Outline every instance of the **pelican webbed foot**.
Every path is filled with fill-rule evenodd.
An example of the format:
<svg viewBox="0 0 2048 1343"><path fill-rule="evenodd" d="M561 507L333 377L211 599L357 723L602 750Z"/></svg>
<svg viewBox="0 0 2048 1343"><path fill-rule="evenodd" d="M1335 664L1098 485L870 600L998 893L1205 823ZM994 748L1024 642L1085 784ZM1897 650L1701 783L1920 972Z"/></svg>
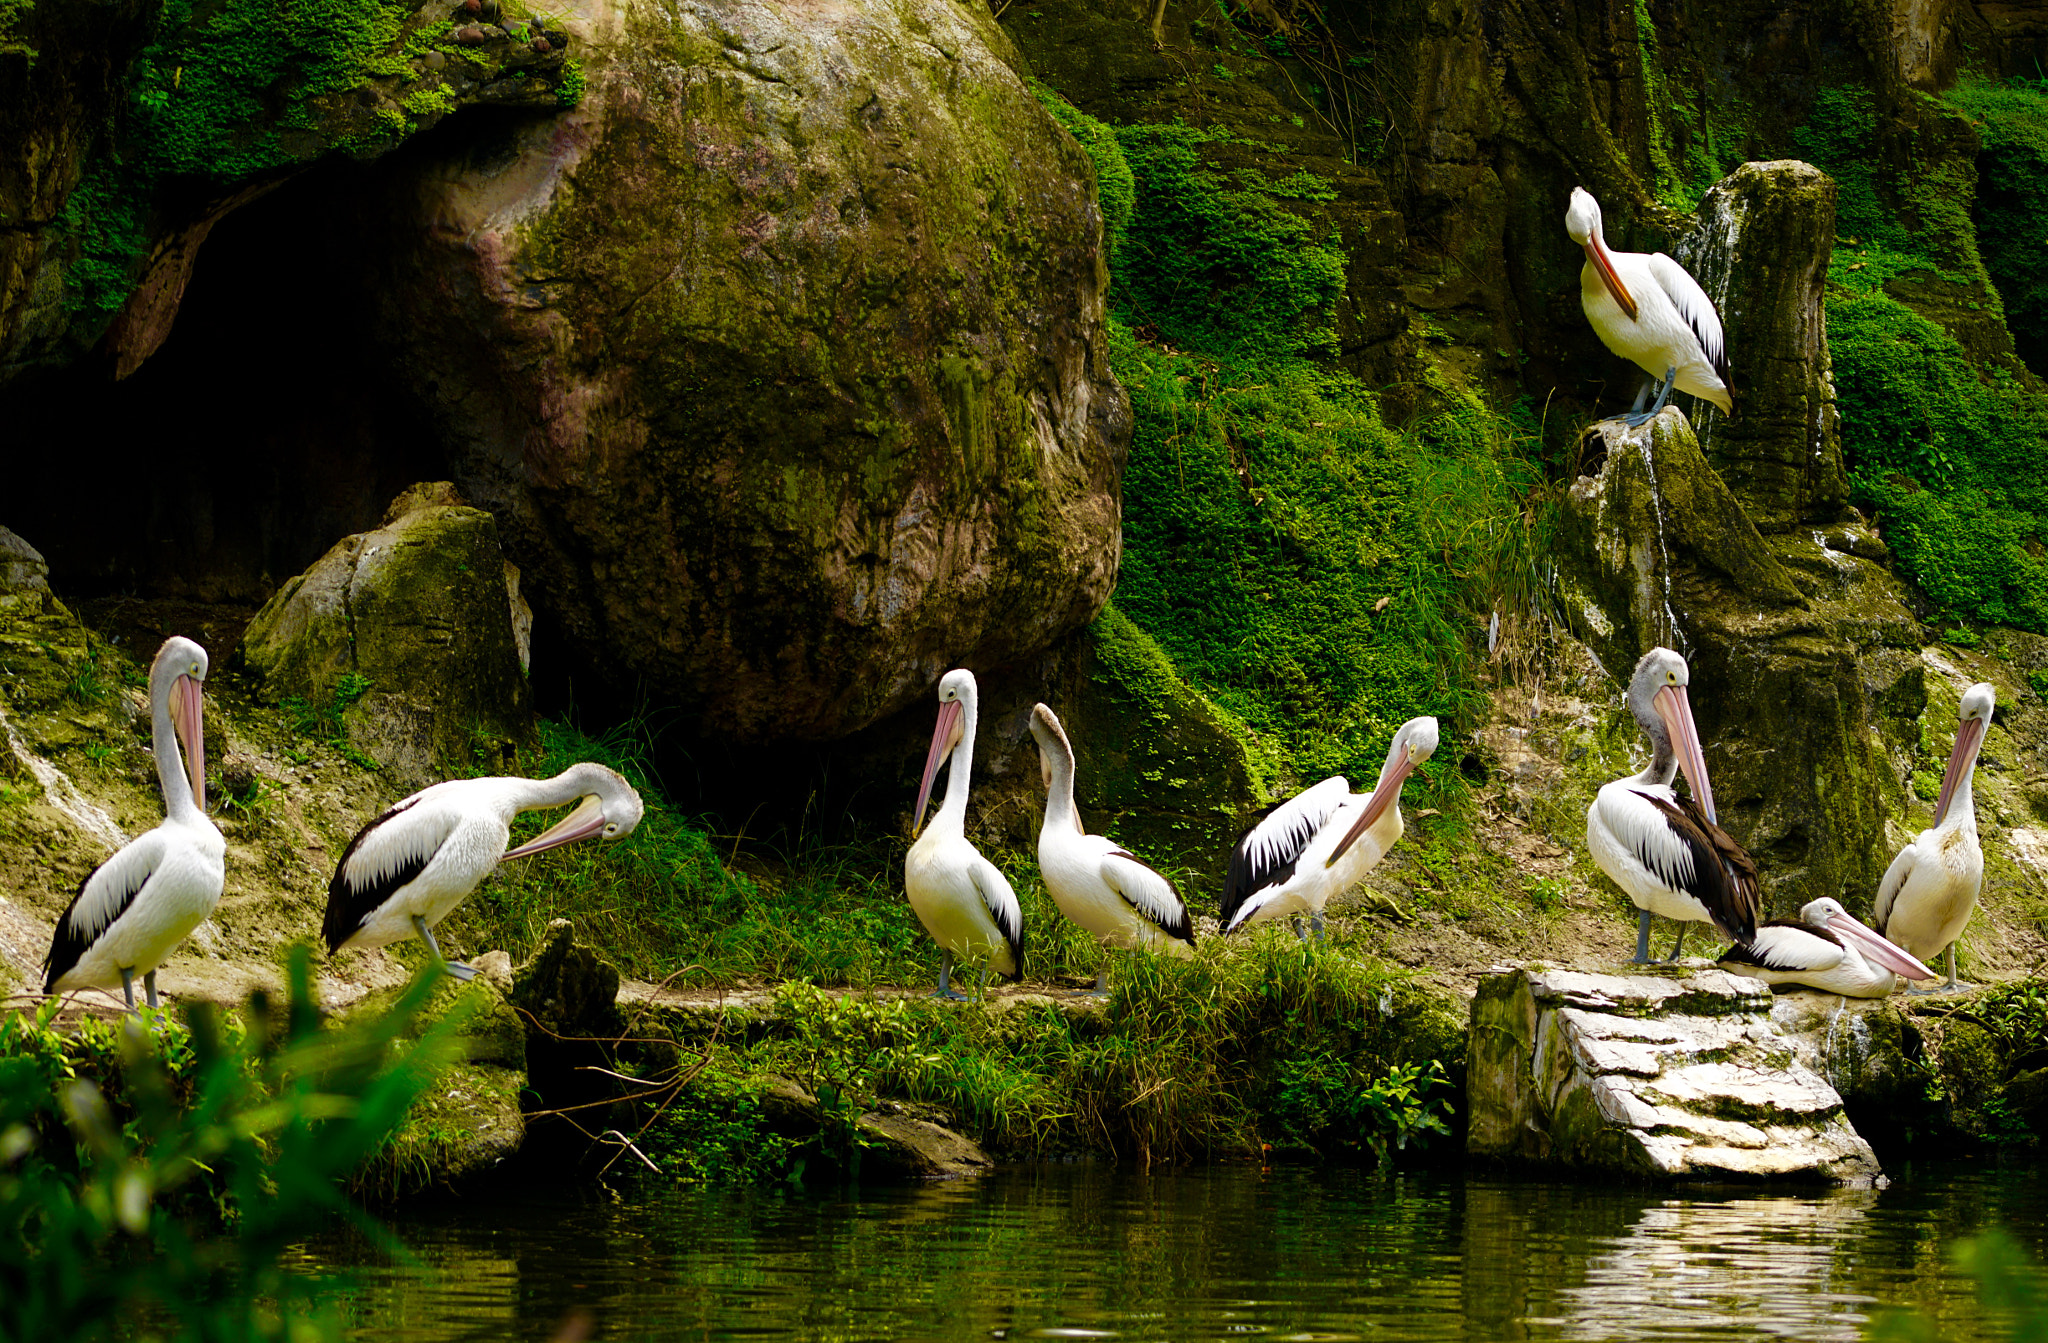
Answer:
<svg viewBox="0 0 2048 1343"><path fill-rule="evenodd" d="M478 972L475 967L464 963L448 961L442 961L443 967L453 978L459 981L466 982L474 978Z"/></svg>
<svg viewBox="0 0 2048 1343"><path fill-rule="evenodd" d="M1655 418L1667 406L1675 380L1676 368L1668 367L1655 401L1647 410L1632 408L1630 412L1618 417L1625 426L1632 429L1637 428ZM1642 398L1639 396L1635 407L1640 407Z"/></svg>

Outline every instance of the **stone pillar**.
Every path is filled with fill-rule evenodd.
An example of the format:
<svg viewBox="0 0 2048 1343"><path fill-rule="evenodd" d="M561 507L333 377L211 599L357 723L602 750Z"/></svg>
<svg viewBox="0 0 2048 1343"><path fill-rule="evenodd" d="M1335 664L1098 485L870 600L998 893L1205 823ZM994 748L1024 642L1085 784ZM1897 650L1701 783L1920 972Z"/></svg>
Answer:
<svg viewBox="0 0 2048 1343"><path fill-rule="evenodd" d="M1680 979L1511 968L1482 977L1472 1007L1468 1073L1468 1152L1475 1157L1529 1161L1667 1179L1792 1179L1867 1186L1881 1177L1877 1159L1843 1114L1841 1097L1822 1077L1794 1060L1792 1044L1771 1024L1771 993L1763 982L1709 968Z"/></svg>
<svg viewBox="0 0 2048 1343"><path fill-rule="evenodd" d="M1822 302L1835 225L1835 182L1808 163L1787 161L1745 163L1714 187L1698 206L1695 228L1673 250L1715 301L1726 331L1736 407L1732 418L1707 410L1699 425L1700 444L1761 532L1788 532L1803 522L1831 522L1841 515L1847 492Z"/></svg>

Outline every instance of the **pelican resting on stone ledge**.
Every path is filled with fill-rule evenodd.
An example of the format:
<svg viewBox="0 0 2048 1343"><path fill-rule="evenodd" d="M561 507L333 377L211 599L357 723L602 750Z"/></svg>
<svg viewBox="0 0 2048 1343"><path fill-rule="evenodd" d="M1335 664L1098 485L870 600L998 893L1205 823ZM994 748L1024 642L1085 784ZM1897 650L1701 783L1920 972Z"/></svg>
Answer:
<svg viewBox="0 0 2048 1343"><path fill-rule="evenodd" d="M1567 234L1584 249L1586 261L1581 274L1581 307L1605 347L1644 369L1659 388L1655 404L1643 410L1650 386L1646 385L1622 421L1633 429L1661 412L1674 388L1711 402L1727 414L1733 411L1726 346L1721 319L1712 301L1691 274L1669 255L1609 251L1605 245L1600 206L1591 194L1575 186L1566 215Z"/></svg>
<svg viewBox="0 0 2048 1343"><path fill-rule="evenodd" d="M1719 960L1728 969L1775 985L1806 986L1850 997L1875 998L1890 994L1903 976L1909 979L1933 978L1934 971L1849 915L1836 900L1824 897L1801 907L1799 922L1773 921L1758 928L1753 938L1728 950Z"/></svg>
<svg viewBox="0 0 2048 1343"><path fill-rule="evenodd" d="M1712 923L1738 944L1753 940L1760 909L1757 864L1717 823L1712 792L1688 701L1689 668L1682 655L1660 646L1642 656L1632 676L1626 702L1653 745L1652 761L1641 773L1604 785L1588 808L1587 843L1594 862L1626 892L1640 911L1635 963L1649 961L1648 937L1652 916ZM1677 772L1684 772L1693 794L1690 798L1679 796L1672 784ZM1682 925L1668 960L1677 960L1686 931Z"/></svg>
<svg viewBox="0 0 2048 1343"><path fill-rule="evenodd" d="M920 785L912 834L920 830L938 768L949 767L947 793L931 825L911 846L905 864L906 893L915 913L943 950L936 997L963 1000L965 996L950 987L950 973L957 958L988 957L981 979L985 984L988 967L1011 979L1020 978L1024 937L1020 904L1006 877L965 838L964 826L978 713L978 685L970 670L954 669L939 684L940 711Z"/></svg>
<svg viewBox="0 0 2048 1343"><path fill-rule="evenodd" d="M174 636L164 643L153 661L149 679L154 755L166 809L165 822L128 843L89 874L59 920L46 960L46 993L121 986L128 1008L134 1009L133 977L142 973L148 1007L157 1008L156 969L214 909L224 889L225 839L206 815L202 687L210 664L205 649L191 640Z"/></svg>
<svg viewBox="0 0 2048 1343"><path fill-rule="evenodd" d="M1947 981L1943 991L1958 990L1954 945L1974 910L1982 883L1983 857L1977 834L1972 787L1975 764L1996 707L1995 688L1987 682L1970 686L1961 697L1958 730L1935 805L1934 823L1898 853L1882 879L1873 908L1874 923L1887 939L1924 960L1947 948Z"/></svg>
<svg viewBox="0 0 2048 1343"><path fill-rule="evenodd" d="M1380 863L1405 829L1398 802L1405 777L1432 755L1440 739L1435 718L1426 716L1409 719L1397 730L1372 792L1353 795L1344 776L1330 777L1273 808L1241 837L1230 858L1221 905L1223 932L1230 933L1257 922L1306 914L1318 939L1323 934L1322 912L1330 899L1349 889Z"/></svg>
<svg viewBox="0 0 2048 1343"><path fill-rule="evenodd" d="M331 953L344 949L369 950L417 935L452 976L466 981L476 973L471 966L446 961L432 932L502 861L524 857L593 836L614 839L631 833L643 816L642 799L622 775L598 763L582 762L547 780L493 777L442 782L408 796L362 827L347 847L331 880L322 931ZM536 838L508 852L510 822L521 812L564 805L579 802L572 812Z"/></svg>
<svg viewBox="0 0 2048 1343"><path fill-rule="evenodd" d="M1192 955L1195 939L1187 908L1169 879L1105 837L1085 834L1074 800L1075 756L1059 718L1043 703L1034 706L1030 728L1039 748L1048 799L1038 842L1038 859L1047 890L1062 913L1112 950L1145 947L1182 956ZM1106 992L1108 970L1099 974L1094 992Z"/></svg>

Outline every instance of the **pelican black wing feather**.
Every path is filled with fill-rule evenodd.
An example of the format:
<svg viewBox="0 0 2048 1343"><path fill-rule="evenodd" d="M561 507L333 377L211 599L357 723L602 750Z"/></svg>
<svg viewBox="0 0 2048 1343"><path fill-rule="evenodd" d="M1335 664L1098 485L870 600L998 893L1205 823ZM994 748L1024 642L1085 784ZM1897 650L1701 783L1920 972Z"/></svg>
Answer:
<svg viewBox="0 0 2048 1343"><path fill-rule="evenodd" d="M117 869L111 861L87 875L60 917L45 964L45 993L54 992L56 982L73 968L100 935L125 913L155 870L153 864L123 864ZM87 890L104 871L117 880L117 886L97 891L88 899ZM98 911L98 922L88 915L89 911Z"/></svg>
<svg viewBox="0 0 2048 1343"><path fill-rule="evenodd" d="M1221 926L1228 928L1237 912L1258 891L1288 882L1294 875L1299 858L1331 815L1349 796L1349 784L1342 776L1333 776L1285 801L1262 809L1234 846L1229 861L1220 907Z"/></svg>
<svg viewBox="0 0 2048 1343"><path fill-rule="evenodd" d="M1192 946L1196 945L1195 935L1185 902L1171 880L1147 863L1127 851L1116 849L1109 856L1127 860L1157 877L1174 899L1173 907L1157 907L1134 900L1120 888L1116 888L1118 896L1140 916L1152 922L1168 935ZM1233 864L1237 861L1233 853Z"/></svg>
<svg viewBox="0 0 2048 1343"><path fill-rule="evenodd" d="M1735 841L1709 819L1690 797L1680 797L1675 804L1653 795L1639 792L1665 819L1672 834L1681 841L1690 862L1675 864L1660 863L1653 844L1639 845L1637 858L1675 890L1683 890L1700 901L1722 932L1740 945L1754 939L1760 914L1759 875L1755 860Z"/></svg>
<svg viewBox="0 0 2048 1343"><path fill-rule="evenodd" d="M438 844L421 852L405 853L364 878L352 878L351 868L357 853L376 838L378 830L409 810L418 799L414 797L401 801L360 829L344 852L330 884L321 933L333 954L364 925L377 907L420 875L438 852Z"/></svg>

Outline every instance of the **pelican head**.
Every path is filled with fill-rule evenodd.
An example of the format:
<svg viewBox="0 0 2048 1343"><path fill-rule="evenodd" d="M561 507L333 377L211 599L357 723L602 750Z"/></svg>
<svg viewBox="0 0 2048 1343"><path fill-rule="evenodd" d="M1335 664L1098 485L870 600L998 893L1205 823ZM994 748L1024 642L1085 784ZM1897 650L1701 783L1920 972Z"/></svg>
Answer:
<svg viewBox="0 0 2048 1343"><path fill-rule="evenodd" d="M970 670L959 668L949 672L941 679L938 689L940 708L938 719L921 780L912 832L914 837L920 829L937 771L963 739L976 708L978 689L976 679Z"/></svg>
<svg viewBox="0 0 2048 1343"><path fill-rule="evenodd" d="M1039 748L1042 779L1046 787L1050 790L1057 765L1063 764L1071 769L1074 762L1074 753L1058 717L1046 704L1039 703L1034 705L1029 728Z"/></svg>
<svg viewBox="0 0 2048 1343"><path fill-rule="evenodd" d="M1934 825L1939 826L1946 820L1955 794L1971 773L1996 709L1996 693L1994 685L1980 682L1969 687L1961 697L1957 735L1944 774L1934 813Z"/></svg>
<svg viewBox="0 0 2048 1343"><path fill-rule="evenodd" d="M610 840L632 833L642 818L645 806L637 792L627 780L617 772L596 762L581 762L558 776L564 785L574 788L579 803L569 814L534 839L505 853L501 860L523 857L592 837Z"/></svg>
<svg viewBox="0 0 2048 1343"><path fill-rule="evenodd" d="M1800 909L1800 920L1810 926L1835 937L1838 942L1857 951L1864 959L1910 979L1923 980L1935 978L1935 973L1916 958L1848 914L1844 907L1833 898L1825 897L1808 903Z"/></svg>
<svg viewBox="0 0 2048 1343"><path fill-rule="evenodd" d="M1689 704L1689 667L1683 656L1668 648L1655 647L1643 656L1634 671L1628 694L1628 705L1648 736L1671 749L1699 804L1710 821L1718 821L1711 786Z"/></svg>
<svg viewBox="0 0 2048 1343"><path fill-rule="evenodd" d="M1595 198L1581 187L1574 187L1567 210L1565 222L1568 236L1585 250L1588 259L1597 269L1605 286L1616 303L1631 320L1637 319L1638 308L1616 270L1605 244L1601 210Z"/></svg>
<svg viewBox="0 0 2048 1343"><path fill-rule="evenodd" d="M202 687L209 670L209 656L198 643L180 636L172 636L162 645L153 662L150 677L152 713L167 712L175 731L194 801L203 813L205 806L205 771Z"/></svg>
<svg viewBox="0 0 2048 1343"><path fill-rule="evenodd" d="M1421 716L1407 721L1397 730L1372 794L1359 818L1335 847L1326 861L1326 867L1333 866L1363 833L1369 830L1388 810L1396 805L1406 776L1432 756L1439 743L1439 728L1434 716Z"/></svg>

